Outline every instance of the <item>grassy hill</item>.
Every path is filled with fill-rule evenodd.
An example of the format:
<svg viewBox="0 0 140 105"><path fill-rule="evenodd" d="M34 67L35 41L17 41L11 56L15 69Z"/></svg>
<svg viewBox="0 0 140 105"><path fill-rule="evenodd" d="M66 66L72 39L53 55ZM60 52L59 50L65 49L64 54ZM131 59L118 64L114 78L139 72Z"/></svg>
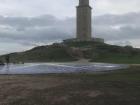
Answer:
<svg viewBox="0 0 140 105"><path fill-rule="evenodd" d="M55 62L60 61L58 62L62 61L60 62L67 61L72 61L76 60L75 58L70 55L67 51L67 48L64 46L51 45L49 46L42 46L36 47L30 50L23 52L17 53L13 53L9 54L10 58L10 61L13 62L17 63L18 62ZM2 55L0 58L3 62L4 60L6 55Z"/></svg>
<svg viewBox="0 0 140 105"><path fill-rule="evenodd" d="M13 53L9 54L11 63L12 62L59 62L74 61L83 58L90 59L91 62L98 62L117 63L132 63L137 64L135 63L140 63L140 49L134 48L130 46L120 47L122 46L111 45L103 43L97 42L66 42L64 43L55 43L51 45L42 46L36 47L30 50L23 52L17 53ZM0 55L0 59L4 61L6 55L2 55L1 57Z"/></svg>
<svg viewBox="0 0 140 105"><path fill-rule="evenodd" d="M115 63L134 63L132 64L140 63L140 49L136 48L134 48L131 46L127 46L123 47L121 46L111 45L103 43L95 42L84 42L78 43L80 42L76 42L74 43L67 43L68 46L73 47L73 46L76 47L83 49L84 57L85 58L90 59L91 62L98 62Z"/></svg>

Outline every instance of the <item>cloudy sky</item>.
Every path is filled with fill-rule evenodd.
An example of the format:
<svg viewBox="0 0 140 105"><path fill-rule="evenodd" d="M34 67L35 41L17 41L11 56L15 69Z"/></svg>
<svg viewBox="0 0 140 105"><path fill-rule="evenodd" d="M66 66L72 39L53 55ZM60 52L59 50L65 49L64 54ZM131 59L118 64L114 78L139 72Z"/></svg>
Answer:
<svg viewBox="0 0 140 105"><path fill-rule="evenodd" d="M75 13L75 8L78 4L78 0L0 0L0 54L2 54L19 51L23 51L39 45L50 44L50 43L60 41L67 38L71 38L75 37L75 17L76 11ZM90 0L90 4L93 8L93 20L92 24L93 26L93 37L97 37L104 38L107 43L122 45L132 45L135 47L140 47L140 10L139 3L140 5L140 0Z"/></svg>

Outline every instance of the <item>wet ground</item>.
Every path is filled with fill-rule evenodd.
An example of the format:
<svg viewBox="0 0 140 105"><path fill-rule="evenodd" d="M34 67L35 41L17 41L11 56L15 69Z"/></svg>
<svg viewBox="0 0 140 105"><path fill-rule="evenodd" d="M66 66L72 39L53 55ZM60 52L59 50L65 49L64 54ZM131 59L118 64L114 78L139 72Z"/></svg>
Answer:
<svg viewBox="0 0 140 105"><path fill-rule="evenodd" d="M88 73L93 72L103 72L116 70L130 67L128 65L116 64L100 63L86 63L88 64L84 63L27 63L25 64L12 64L4 66L0 66L0 74L40 74L57 73L80 73L84 72Z"/></svg>

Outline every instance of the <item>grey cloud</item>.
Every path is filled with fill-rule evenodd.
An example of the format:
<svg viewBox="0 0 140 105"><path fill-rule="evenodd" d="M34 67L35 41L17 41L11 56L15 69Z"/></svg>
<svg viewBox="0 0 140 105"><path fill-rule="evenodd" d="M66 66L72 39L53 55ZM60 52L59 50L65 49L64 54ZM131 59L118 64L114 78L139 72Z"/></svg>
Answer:
<svg viewBox="0 0 140 105"><path fill-rule="evenodd" d="M0 27L0 38L3 39L7 40L9 43L9 40L14 41L15 41L20 44L29 43L32 45L35 45L32 43L48 43L56 40L60 40L68 38L73 36L74 34L75 25L72 23L74 23L73 20L75 19L71 18L68 18L64 20L60 20L54 17L55 16L47 15L42 15L44 16L34 17L14 17L0 17L0 26L6 26L3 28L4 27ZM6 27L8 28L5 28Z"/></svg>
<svg viewBox="0 0 140 105"><path fill-rule="evenodd" d="M106 15L98 16L94 18L94 33L95 35L99 35L99 37L101 37L109 41L112 40L123 40L132 39L136 39L140 38L140 12L138 13L129 13L121 15L110 15L112 14Z"/></svg>
<svg viewBox="0 0 140 105"><path fill-rule="evenodd" d="M101 25L99 24L104 25L112 25L127 24L132 24L130 25L134 24L135 25L140 24L140 18L139 20L140 16L140 13L126 13L128 14L118 15L114 15L108 14L100 16L96 16L95 20L96 24Z"/></svg>
<svg viewBox="0 0 140 105"><path fill-rule="evenodd" d="M16 40L17 43L21 44L25 44L25 43L29 44L34 45L34 43L46 43L44 44L54 41L61 40L75 37L75 18L73 18L59 19L51 15L42 15L44 16L32 17L6 17L0 16L0 26L4 26L4 28L2 27L0 27L0 37L1 39L10 40L14 42ZM93 26L93 37L99 37L103 38L107 41L124 40L136 39L140 38L140 34L139 36L140 30L140 21L139 16L140 18L140 13L126 13L128 14L118 15L114 15L108 14L94 17Z"/></svg>
<svg viewBox="0 0 140 105"><path fill-rule="evenodd" d="M41 27L46 26L44 27L50 26L55 24L57 20L56 18L50 15L42 15L44 16L32 17L6 17L0 16L0 24L3 25L7 25L18 29L23 28L34 27L37 26L35 27L39 26L39 27L43 26Z"/></svg>

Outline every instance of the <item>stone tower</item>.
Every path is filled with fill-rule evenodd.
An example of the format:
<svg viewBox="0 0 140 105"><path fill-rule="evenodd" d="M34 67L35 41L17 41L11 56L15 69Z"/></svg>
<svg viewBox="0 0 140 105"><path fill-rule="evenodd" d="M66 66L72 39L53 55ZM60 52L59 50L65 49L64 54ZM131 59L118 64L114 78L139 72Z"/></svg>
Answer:
<svg viewBox="0 0 140 105"><path fill-rule="evenodd" d="M91 26L92 19L92 15L91 11L92 9L89 4L89 0L79 0L79 5L77 7L77 40L82 41L89 41L93 38L91 38L92 34L91 36L92 30L92 24Z"/></svg>

